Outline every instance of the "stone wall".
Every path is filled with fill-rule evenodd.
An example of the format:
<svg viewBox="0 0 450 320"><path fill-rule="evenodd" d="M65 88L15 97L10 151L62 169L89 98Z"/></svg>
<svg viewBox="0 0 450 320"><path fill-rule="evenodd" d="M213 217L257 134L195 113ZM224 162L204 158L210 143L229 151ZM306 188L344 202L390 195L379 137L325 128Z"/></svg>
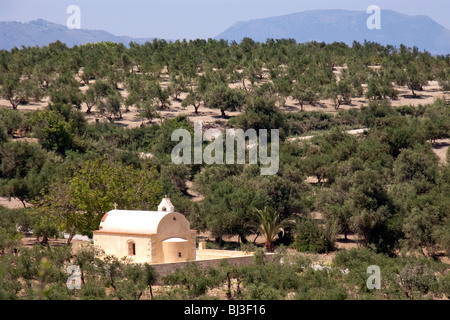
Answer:
<svg viewBox="0 0 450 320"><path fill-rule="evenodd" d="M236 251L230 250L226 250L206 249L202 249L199 245L199 249L197 252L197 260L221 259L225 258L238 257L242 257L253 256L253 252Z"/></svg>
<svg viewBox="0 0 450 320"><path fill-rule="evenodd" d="M254 260L253 255L241 256L235 257L231 257L228 255L223 258L210 259L204 260L198 260L187 262L166 263L158 264L152 264L152 265L158 273L159 277L155 285L162 285L162 277L163 277L172 273L178 269L182 269L187 265L191 263L196 264L199 268L216 267L220 264L222 260L228 260L229 264L237 266L243 266L247 265L252 264ZM272 254L266 253L264 257L267 262L272 258ZM213 250L216 251L224 251L222 250ZM228 251L229 253L234 251ZM202 249L198 251L203 251Z"/></svg>

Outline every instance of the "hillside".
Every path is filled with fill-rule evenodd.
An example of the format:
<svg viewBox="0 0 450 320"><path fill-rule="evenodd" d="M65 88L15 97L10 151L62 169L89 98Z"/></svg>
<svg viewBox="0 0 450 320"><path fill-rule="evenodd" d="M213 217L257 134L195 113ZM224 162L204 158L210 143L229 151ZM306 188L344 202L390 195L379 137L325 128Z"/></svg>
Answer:
<svg viewBox="0 0 450 320"><path fill-rule="evenodd" d="M237 23L217 36L216 39L233 40L239 42L246 36L256 41L264 42L268 38L278 39L285 38L294 39L298 42L316 41L329 43L336 42L343 42L349 45L355 40L359 42L366 40L379 43L383 45L391 45L398 46L402 44L411 47L416 46L421 50L426 50L433 54L450 54L450 31L445 28L427 16L411 16L388 10L381 10L381 29L368 30L366 22L370 15L365 12L342 10L315 10L301 12L287 15L254 20Z"/></svg>
<svg viewBox="0 0 450 320"><path fill-rule="evenodd" d="M64 43L69 47L90 43L104 42L108 41L128 45L131 41L139 43L143 43L154 40L151 38L134 38L127 36L117 36L102 30L70 29L63 25L58 24L39 19L28 23L14 22L0 22L0 49L10 50L15 47L28 46L44 46L49 44L58 40Z"/></svg>

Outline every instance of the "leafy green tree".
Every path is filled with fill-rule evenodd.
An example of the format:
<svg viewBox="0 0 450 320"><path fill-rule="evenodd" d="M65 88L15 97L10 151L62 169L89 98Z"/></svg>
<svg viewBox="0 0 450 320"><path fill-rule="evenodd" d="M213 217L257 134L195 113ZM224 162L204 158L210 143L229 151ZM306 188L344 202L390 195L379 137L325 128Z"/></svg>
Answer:
<svg viewBox="0 0 450 320"><path fill-rule="evenodd" d="M125 102L126 105L131 105L146 101L150 102L156 108L163 110L170 106L169 95L168 89L161 87L160 83L148 77L139 75L136 75L128 77L126 86L130 93L128 97Z"/></svg>
<svg viewBox="0 0 450 320"><path fill-rule="evenodd" d="M93 95L94 96L97 103L100 99L116 94L116 92L114 88L108 82L101 80L97 80L91 87L93 92L89 93L89 95Z"/></svg>
<svg viewBox="0 0 450 320"><path fill-rule="evenodd" d="M178 142L171 140L171 136L174 130L179 129L185 129L193 135L193 127L192 123L190 123L185 115L180 115L172 119L164 119L161 124L157 131L155 131L155 135L151 144L151 145L146 148L146 152L150 151L154 156L154 164L171 163L171 152Z"/></svg>
<svg viewBox="0 0 450 320"><path fill-rule="evenodd" d="M50 110L41 110L43 111L34 112L31 117L30 121L33 126L33 130L36 136L39 140L42 146L48 150L51 150L63 154L73 146L74 138L73 121L71 120L67 121L60 113Z"/></svg>
<svg viewBox="0 0 450 320"><path fill-rule="evenodd" d="M351 104L351 99L354 94L352 86L349 80L345 79L339 81L336 83L332 81L325 89L325 96L333 101L334 107L337 111L341 105L344 104L348 105Z"/></svg>
<svg viewBox="0 0 450 320"><path fill-rule="evenodd" d="M90 87L83 95L83 101L86 105L87 109L86 113L90 114L92 109L94 106L98 101L96 95L96 93L94 87Z"/></svg>
<svg viewBox="0 0 450 320"><path fill-rule="evenodd" d="M161 178L163 182L166 194L169 191L167 186L171 185L178 191L187 196L187 188L186 183L189 179L191 175L191 168L187 165L182 164L178 165L171 163L161 166L160 170L161 174Z"/></svg>
<svg viewBox="0 0 450 320"><path fill-rule="evenodd" d="M209 280L204 269L200 268L194 263L189 263L183 269L178 269L174 272L162 278L163 282L167 285L175 286L175 285L184 287L186 291L186 296L183 298L193 298L198 297L204 295L207 291L209 283Z"/></svg>
<svg viewBox="0 0 450 320"><path fill-rule="evenodd" d="M216 109L220 109L222 117L226 119L226 111L231 111L240 110L243 106L245 102L246 98L246 94L242 90L236 89L232 89L225 85L216 85L206 92L205 103L208 108Z"/></svg>
<svg viewBox="0 0 450 320"><path fill-rule="evenodd" d="M426 141L425 129L417 119L410 119L403 117L390 116L379 119L375 122L374 128L372 128L371 133L377 138L388 145L390 150L389 152L394 158L398 156L402 149L407 149L419 144L424 144Z"/></svg>
<svg viewBox="0 0 450 320"><path fill-rule="evenodd" d="M425 257L427 254L424 250L426 247L428 254L432 255L437 252L437 245L439 240L438 235L437 228L441 223L438 210L431 207L426 207L422 210L416 207L405 217L402 228L404 235L404 239L402 239L402 245L408 250L421 252Z"/></svg>
<svg viewBox="0 0 450 320"><path fill-rule="evenodd" d="M159 115L156 110L154 106L148 101L145 101L137 103L138 113L138 115L142 118L146 119L149 121L150 121L155 118L159 118Z"/></svg>
<svg viewBox="0 0 450 320"><path fill-rule="evenodd" d="M60 182L53 185L49 188L49 193L46 194L41 201L37 203L32 210L34 215L41 225L49 224L54 225L59 229L69 234L66 244L70 244L75 234L83 223L83 216L78 212L76 207L71 201L70 197L69 184Z"/></svg>
<svg viewBox="0 0 450 320"><path fill-rule="evenodd" d="M444 99L438 99L431 105L427 106L424 115L424 123L426 135L429 140L433 143L438 139L446 138L450 136L450 108Z"/></svg>
<svg viewBox="0 0 450 320"><path fill-rule="evenodd" d="M91 160L84 163L74 176L54 186L54 190L48 192L44 199L34 206L34 210L44 219L49 219L55 222L61 230L73 236L77 232L91 236L92 231L97 229L101 219L106 212L113 209L115 202L120 209L146 209L156 207L162 194L162 187L153 168L142 170L135 169L131 166L126 166L119 163L111 163L99 160Z"/></svg>
<svg viewBox="0 0 450 320"><path fill-rule="evenodd" d="M443 70L441 70L438 76L438 82L441 87L441 89L445 91L449 91L450 89L450 67L448 67Z"/></svg>
<svg viewBox="0 0 450 320"><path fill-rule="evenodd" d="M287 76L282 74L280 75L276 75L272 74L272 79L274 88L278 95L280 101L283 101L288 97L292 95L292 80L291 78Z"/></svg>
<svg viewBox="0 0 450 320"><path fill-rule="evenodd" d="M27 81L32 81L30 80L21 80L20 76L8 73L3 78L0 92L0 96L5 99L9 101L11 105L13 110L16 110L21 103L27 103L31 95L30 89L33 87L28 85Z"/></svg>
<svg viewBox="0 0 450 320"><path fill-rule="evenodd" d="M345 177L338 177L334 183L329 188L321 190L318 195L316 208L322 211L324 215L327 228L334 233L343 233L345 240L348 240L347 234L352 231L350 219L351 219L353 211L351 204L346 197L348 190L347 188L349 179Z"/></svg>
<svg viewBox="0 0 450 320"><path fill-rule="evenodd" d="M163 89L158 82L152 86L151 94L152 92L153 97L157 100L159 104L159 108L162 110L167 109L171 104L169 100L169 93L168 89Z"/></svg>
<svg viewBox="0 0 450 320"><path fill-rule="evenodd" d="M17 251L17 248L20 248L20 243L22 236L20 227L19 223L21 222L19 216L23 215L23 211L20 209L8 209L4 207L0 206L0 220L1 224L0 231L0 257L5 256L5 254L12 252Z"/></svg>
<svg viewBox="0 0 450 320"><path fill-rule="evenodd" d="M414 148L402 150L394 163L394 178L397 183L410 183L417 187L417 192L422 193L432 188L436 184L438 176L438 164L436 156L430 148L425 148L417 146Z"/></svg>
<svg viewBox="0 0 450 320"><path fill-rule="evenodd" d="M295 233L295 240L293 244L293 247L302 252L324 253L329 252L334 250L334 245L332 237L323 226L319 225L318 222L310 218L299 218L296 223L297 227Z"/></svg>
<svg viewBox="0 0 450 320"><path fill-rule="evenodd" d="M81 106L83 95L79 89L79 83L75 80L73 72L67 71L62 74L55 80L50 88L50 97L52 103L58 103L69 104L78 108L82 107Z"/></svg>
<svg viewBox="0 0 450 320"><path fill-rule="evenodd" d="M390 220L392 217L390 200L384 187L383 178L380 173L374 170L366 169L367 170L357 171L353 176L353 184L349 190L349 194L351 205L354 211L350 219L351 227L363 240L363 244L367 245L372 244L376 246L378 251L388 252L392 250L397 241L399 235L395 225L390 225Z"/></svg>
<svg viewBox="0 0 450 320"><path fill-rule="evenodd" d="M244 109L244 112L235 117L234 121L238 127L244 130L252 129L256 130L265 129L269 130L268 133L270 138L270 129L276 129L280 130L280 135L282 139L285 135L287 130L287 123L286 118L282 111L275 106L275 101L272 99L267 99L257 96L256 97L249 99L247 104Z"/></svg>
<svg viewBox="0 0 450 320"><path fill-rule="evenodd" d="M417 98L416 91L421 91L428 82L428 74L425 70L425 65L419 65L418 59L415 59L407 63L406 66L402 65L398 66L394 71L396 83L401 86L406 85L411 92L413 98Z"/></svg>
<svg viewBox="0 0 450 320"><path fill-rule="evenodd" d="M371 101L368 106L361 107L360 112L358 116L358 121L362 124L367 127L372 127L375 125L378 118L384 118L389 116L393 116L397 115L395 111L391 106L389 102L385 100L381 101Z"/></svg>
<svg viewBox="0 0 450 320"><path fill-rule="evenodd" d="M201 105L203 98L202 94L197 90L193 91L190 91L186 98L184 99L182 103L182 107L185 108L191 105L193 106L196 114L198 114L198 110Z"/></svg>
<svg viewBox="0 0 450 320"><path fill-rule="evenodd" d="M12 137L15 132L20 129L24 129L26 126L27 121L26 120L25 116L20 111L16 110L4 109L0 109L0 122L2 123L6 130L6 134Z"/></svg>
<svg viewBox="0 0 450 320"><path fill-rule="evenodd" d="M304 109L304 104L307 103L314 105L319 99L318 88L318 84L314 77L304 75L306 76L301 77L293 84L292 91L292 95L293 99L297 100L301 107L301 111L305 110Z"/></svg>
<svg viewBox="0 0 450 320"><path fill-rule="evenodd" d="M18 198L26 207L26 203L39 196L41 191L53 177L53 174L57 171L60 161L57 157L53 157L44 151L41 146L35 143L19 142L8 142L3 144L0 150L0 177L2 182L0 185L0 192L3 196Z"/></svg>
<svg viewBox="0 0 450 320"><path fill-rule="evenodd" d="M50 87L55 79L57 78L56 71L56 66L52 64L53 63L49 60L45 60L40 63L34 66L33 73L33 74L36 78L39 85L41 87L47 91Z"/></svg>
<svg viewBox="0 0 450 320"><path fill-rule="evenodd" d="M243 243L247 242L246 237L252 233L252 228L255 224L255 218L252 212L254 207L261 207L260 204L262 201L260 192L248 189L242 186L238 186L232 179L226 179L217 184L210 194L206 194L201 206L201 220L204 221L206 227L220 243L223 236L228 236L238 235Z"/></svg>
<svg viewBox="0 0 450 320"><path fill-rule="evenodd" d="M175 100L179 100L179 97L182 92L185 92L188 85L188 80L182 75L181 74L177 76L173 74L170 77L170 83L167 89L170 96L171 94Z"/></svg>
<svg viewBox="0 0 450 320"><path fill-rule="evenodd" d="M210 272L212 277L216 276L215 282L219 284L226 283L226 295L228 300L234 300L235 298L239 298L242 294L241 286L242 278L242 273L239 267L230 264L228 260L225 259L221 261L219 266L217 270L217 274ZM233 293L232 289L235 284L236 289Z"/></svg>
<svg viewBox="0 0 450 320"><path fill-rule="evenodd" d="M6 127L0 119L0 145L8 141L9 137L7 133L7 129Z"/></svg>
<svg viewBox="0 0 450 320"><path fill-rule="evenodd" d="M90 80L94 79L95 77L95 69L92 65L88 64L86 64L83 68L83 72L81 73L80 78L83 82L86 85L90 85Z"/></svg>
<svg viewBox="0 0 450 320"><path fill-rule="evenodd" d="M145 287L149 289L151 298L152 300L154 297L152 287L156 282L158 280L158 276L159 276L155 268L151 265L147 263L144 263L142 273L143 273L142 278L143 283Z"/></svg>
<svg viewBox="0 0 450 320"><path fill-rule="evenodd" d="M372 72L372 76L368 78L367 89L365 96L369 101L378 100L385 100L388 98L395 98L398 94L397 90L393 86L392 81L393 81L392 77L388 75L385 71L381 70Z"/></svg>
<svg viewBox="0 0 450 320"><path fill-rule="evenodd" d="M122 110L122 99L120 95L118 94L113 94L108 96L104 99L99 102L98 109L99 113L106 117L109 121L111 123L115 122L114 121L114 117L117 117L122 118L123 111Z"/></svg>
<svg viewBox="0 0 450 320"><path fill-rule="evenodd" d="M137 264L125 264L123 267L123 275L125 279L118 281L115 285L115 296L120 300L139 300L142 296L145 290L150 287L155 282L157 275L154 269L151 265L147 264L143 265Z"/></svg>

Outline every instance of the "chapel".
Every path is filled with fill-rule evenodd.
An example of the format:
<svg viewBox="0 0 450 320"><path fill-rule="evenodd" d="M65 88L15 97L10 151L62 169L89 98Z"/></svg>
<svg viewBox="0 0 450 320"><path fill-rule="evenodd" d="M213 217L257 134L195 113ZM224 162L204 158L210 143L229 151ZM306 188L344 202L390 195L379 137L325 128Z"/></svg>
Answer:
<svg viewBox="0 0 450 320"><path fill-rule="evenodd" d="M190 223L183 214L176 212L174 207L167 195L159 205L157 211L119 210L115 209L107 213L102 217L99 229L93 232L93 240L96 247L103 250L106 255L113 255L119 258L126 257L137 263L166 263L192 261L196 259L196 231L190 229Z"/></svg>

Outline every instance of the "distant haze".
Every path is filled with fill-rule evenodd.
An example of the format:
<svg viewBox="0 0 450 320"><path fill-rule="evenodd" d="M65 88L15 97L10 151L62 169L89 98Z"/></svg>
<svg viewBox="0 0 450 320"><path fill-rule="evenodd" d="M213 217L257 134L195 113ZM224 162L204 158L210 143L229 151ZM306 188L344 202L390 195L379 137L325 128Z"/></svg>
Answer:
<svg viewBox="0 0 450 320"><path fill-rule="evenodd" d="M383 45L392 45L397 47L402 44L409 47L417 46L421 51L426 50L433 54L450 54L450 31L430 18L424 15L410 16L390 10L380 10L381 24L381 29L369 29L366 22L370 16L367 12L344 10L313 10L281 16L236 23L215 38L239 42L245 37L258 41L263 42L268 38L278 39L285 38L294 39L298 42L316 41L329 43L336 42L343 42L350 45L355 41L362 43L366 40L379 43Z"/></svg>
<svg viewBox="0 0 450 320"><path fill-rule="evenodd" d="M28 22L33 20L42 19L64 25L68 16L66 10L68 6L74 4L80 6L82 15L81 24L82 29L103 30L118 36L140 37L144 38L153 37L173 39L213 38L237 22L290 14L308 10L327 9L337 9L354 10L364 12L369 5L377 5L384 10L392 10L409 15L426 15L450 30L450 1L446 0L346 0L318 0L312 1L292 0L124 0L1 0L0 8L0 21L11 21Z"/></svg>
<svg viewBox="0 0 450 320"><path fill-rule="evenodd" d="M313 41L330 43L335 42L343 42L351 46L354 40L362 43L366 40L379 43L383 45L392 45L398 47L402 44L409 47L415 46L432 54L450 54L450 31L430 18L424 15L412 16L403 14L390 10L381 10L381 28L372 30L368 28L366 23L369 16L366 11L336 10L314 10L286 15L235 23L214 38L239 42L246 37L261 42L265 42L267 38L278 39L286 38L295 39L298 43ZM64 25L57 24L40 19L29 23L13 22L0 22L0 48L9 50L14 47L29 46L43 46L59 40L70 46L106 41L121 43L128 45L131 41L141 43L154 40L151 38L135 38L128 36L119 36L100 30L75 29L71 30Z"/></svg>

